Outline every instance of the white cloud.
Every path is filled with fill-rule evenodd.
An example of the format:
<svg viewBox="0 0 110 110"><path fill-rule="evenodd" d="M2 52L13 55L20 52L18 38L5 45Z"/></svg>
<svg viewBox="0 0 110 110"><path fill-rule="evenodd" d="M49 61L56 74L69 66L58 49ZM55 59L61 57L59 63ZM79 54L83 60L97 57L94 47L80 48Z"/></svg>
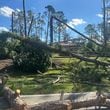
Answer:
<svg viewBox="0 0 110 110"><path fill-rule="evenodd" d="M8 28L0 26L0 32L4 31L8 32L10 30Z"/></svg>
<svg viewBox="0 0 110 110"><path fill-rule="evenodd" d="M101 14L97 14L95 15L101 18L103 18L103 15Z"/></svg>
<svg viewBox="0 0 110 110"><path fill-rule="evenodd" d="M72 27L80 25L87 23L87 22L82 19L74 18L76 19L73 19L67 24Z"/></svg>
<svg viewBox="0 0 110 110"><path fill-rule="evenodd" d="M11 13L15 11L11 8L7 6L3 6L5 7L1 7L0 10L0 15L7 16L5 17L9 17L13 14Z"/></svg>
<svg viewBox="0 0 110 110"><path fill-rule="evenodd" d="M16 11L18 12L22 11L21 10L17 8Z"/></svg>

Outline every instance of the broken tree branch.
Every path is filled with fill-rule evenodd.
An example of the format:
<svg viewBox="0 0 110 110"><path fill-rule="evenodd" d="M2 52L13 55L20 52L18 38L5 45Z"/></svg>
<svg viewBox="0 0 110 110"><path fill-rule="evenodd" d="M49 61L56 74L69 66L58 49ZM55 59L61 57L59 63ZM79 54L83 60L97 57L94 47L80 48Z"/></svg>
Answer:
<svg viewBox="0 0 110 110"><path fill-rule="evenodd" d="M58 76L58 77L55 81L51 82L54 84L60 81L61 77L62 76Z"/></svg>
<svg viewBox="0 0 110 110"><path fill-rule="evenodd" d="M110 63L102 61L95 59L88 58L77 54L73 53L69 51L65 51L60 49L60 50L47 45L45 43L33 41L34 40L25 39L21 41L25 42L24 43L29 45L35 48L38 48L38 46L35 45L39 44L39 47L43 47L44 49L50 52L58 53L63 54L67 56L70 56L70 54L72 58L73 57L79 59L83 61L94 63L97 65L108 66L110 66Z"/></svg>
<svg viewBox="0 0 110 110"><path fill-rule="evenodd" d="M35 48L39 48L37 47L42 48L43 46L43 49L48 51L51 52L63 54L66 56L70 56L81 60L82 61L84 61L94 63L97 65L106 66L110 66L110 63L102 61L95 59L88 58L78 54L72 53L72 52L59 49L57 49L53 47L49 46L46 44L40 41L35 41L31 39L24 38L20 37L14 37L13 35L13 38L20 40L22 42Z"/></svg>
<svg viewBox="0 0 110 110"><path fill-rule="evenodd" d="M103 45L95 41L83 34L77 30L73 28L66 23L57 18L58 17L53 16L51 17L58 21L62 23L68 27L68 28L82 36L84 38L94 43L99 46L103 47Z"/></svg>

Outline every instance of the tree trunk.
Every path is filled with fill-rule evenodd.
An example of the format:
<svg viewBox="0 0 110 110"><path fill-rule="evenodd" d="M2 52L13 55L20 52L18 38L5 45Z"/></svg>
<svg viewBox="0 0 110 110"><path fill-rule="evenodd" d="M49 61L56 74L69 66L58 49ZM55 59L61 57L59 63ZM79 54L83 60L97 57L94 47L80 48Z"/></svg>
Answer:
<svg viewBox="0 0 110 110"><path fill-rule="evenodd" d="M25 38L27 35L27 27L26 22L26 18L25 5L25 0L23 0L23 9L24 21L24 32Z"/></svg>
<svg viewBox="0 0 110 110"><path fill-rule="evenodd" d="M11 22L12 34L14 31L14 27L13 23L14 17L14 12L12 12L12 22Z"/></svg>
<svg viewBox="0 0 110 110"><path fill-rule="evenodd" d="M59 25L58 34L58 41L60 44L61 34L61 30Z"/></svg>
<svg viewBox="0 0 110 110"><path fill-rule="evenodd" d="M107 102L107 104L105 98L101 97L99 97L95 99L91 99L86 101L82 101L76 102L68 100L60 101L47 102L39 104L31 108L31 110L45 110L43 109L48 110L70 110L84 108L96 106L106 106L110 104L110 102Z"/></svg>
<svg viewBox="0 0 110 110"><path fill-rule="evenodd" d="M102 47L104 46L96 42L90 38L89 38L85 35L81 33L77 30L73 28L66 23L55 17L53 17L53 18L61 23L62 23L70 29L80 35L84 38L92 42L101 47Z"/></svg>
<svg viewBox="0 0 110 110"><path fill-rule="evenodd" d="M50 23L50 11L48 14L48 22L47 27L46 40L46 45L48 42L48 36Z"/></svg>
<svg viewBox="0 0 110 110"><path fill-rule="evenodd" d="M51 17L50 20L50 43L52 46L53 42L53 17Z"/></svg>
<svg viewBox="0 0 110 110"><path fill-rule="evenodd" d="M34 18L34 17L33 15L31 21L28 32L28 36L29 36L31 31Z"/></svg>
<svg viewBox="0 0 110 110"><path fill-rule="evenodd" d="M105 0L103 0L103 30L104 42L104 46L106 47L107 42L106 29L106 20L105 16L106 18L106 13Z"/></svg>

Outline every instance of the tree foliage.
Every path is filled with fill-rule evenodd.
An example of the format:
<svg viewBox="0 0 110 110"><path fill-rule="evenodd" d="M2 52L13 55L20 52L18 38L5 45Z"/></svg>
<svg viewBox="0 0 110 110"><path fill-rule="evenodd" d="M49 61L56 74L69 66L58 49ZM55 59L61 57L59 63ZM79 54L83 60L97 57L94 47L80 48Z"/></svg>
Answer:
<svg viewBox="0 0 110 110"><path fill-rule="evenodd" d="M16 50L17 54L14 56L13 61L16 69L21 70L19 71L30 72L35 72L39 71L43 72L47 71L47 70L50 65L50 54L47 52L42 48L38 45L36 46L39 48L34 48L30 45L21 43L21 45L16 48Z"/></svg>
<svg viewBox="0 0 110 110"><path fill-rule="evenodd" d="M76 63L71 65L70 68L70 69L72 73L72 78L73 82L81 82L79 83L83 82L81 83L86 82L95 83L99 83L103 82L103 79L106 79L109 75L107 69L102 66L98 66L94 64L90 63L85 62L87 63L81 62L80 63ZM74 69L73 67L74 65Z"/></svg>
<svg viewBox="0 0 110 110"><path fill-rule="evenodd" d="M9 42L12 40L10 39L14 37L17 35L7 32L4 32L0 33L0 59L4 58L8 58L11 56L9 54L11 53L13 49L11 48L14 48L15 45L11 46L10 47ZM15 43L13 42L11 42L11 45Z"/></svg>
<svg viewBox="0 0 110 110"><path fill-rule="evenodd" d="M25 40L19 40L20 38L22 39L22 37L18 37L17 35L7 32L4 32L0 34L0 57L3 58L12 58L14 63L15 68L21 71L26 72L37 72L38 70L42 72L46 71L50 65L50 56L49 52L46 51L44 47L43 43L39 43L41 42L39 39L35 38L27 38L26 41L32 41L36 42L36 47L38 48L33 47L32 45L27 43L26 45L23 41Z"/></svg>

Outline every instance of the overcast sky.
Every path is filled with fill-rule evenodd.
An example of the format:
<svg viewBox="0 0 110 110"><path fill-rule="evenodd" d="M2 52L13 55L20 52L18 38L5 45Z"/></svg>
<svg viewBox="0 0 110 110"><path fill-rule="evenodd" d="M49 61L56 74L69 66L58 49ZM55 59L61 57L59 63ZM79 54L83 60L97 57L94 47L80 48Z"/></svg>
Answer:
<svg viewBox="0 0 110 110"><path fill-rule="evenodd" d="M84 32L84 27L88 24L97 24L101 22L102 20L102 13L101 15L102 9L102 0L25 0L26 2L26 10L32 10L36 13L45 11L45 6L50 5L52 5L56 10L57 11L63 11L65 15L68 20L68 24L82 32ZM10 28L11 22L11 15L12 11L17 10L22 10L22 0L0 0L0 30L6 30L6 31Z"/></svg>

